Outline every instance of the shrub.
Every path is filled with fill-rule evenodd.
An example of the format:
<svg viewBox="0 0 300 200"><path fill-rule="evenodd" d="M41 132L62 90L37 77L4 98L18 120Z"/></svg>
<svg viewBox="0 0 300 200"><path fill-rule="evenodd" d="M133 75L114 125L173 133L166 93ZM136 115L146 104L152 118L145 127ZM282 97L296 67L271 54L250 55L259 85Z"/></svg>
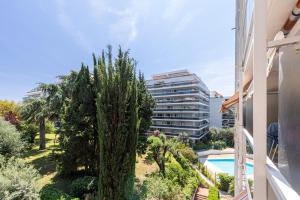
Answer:
<svg viewBox="0 0 300 200"><path fill-rule="evenodd" d="M31 148L33 146L35 137L37 133L39 130L38 126L32 123L22 122L20 125L21 138L23 142L25 142L26 147L30 147Z"/></svg>
<svg viewBox="0 0 300 200"><path fill-rule="evenodd" d="M203 150L211 148L209 147L211 146L207 144L200 142L202 143L197 143L193 145L193 149L196 151L199 150Z"/></svg>
<svg viewBox="0 0 300 200"><path fill-rule="evenodd" d="M225 148L226 148L226 143L224 141L218 140L220 141L215 141L211 142L211 145L213 149L216 149L221 150Z"/></svg>
<svg viewBox="0 0 300 200"><path fill-rule="evenodd" d="M40 196L41 200L79 200L79 198L76 198L72 197L64 192L59 190L52 185L47 185L43 187L40 193Z"/></svg>
<svg viewBox="0 0 300 200"><path fill-rule="evenodd" d="M144 182L141 188L141 199L146 200L162 199L165 200L180 200L184 199L184 197L182 193L181 188L178 184L174 183L170 180L165 178L165 179L157 175L153 175L155 176L148 177Z"/></svg>
<svg viewBox="0 0 300 200"><path fill-rule="evenodd" d="M229 188L229 186L231 182L234 178L234 177L229 175L226 173L221 173L217 175L219 176L218 177L220 182L220 189L223 191L228 192Z"/></svg>
<svg viewBox="0 0 300 200"><path fill-rule="evenodd" d="M93 193L97 191L98 180L96 177L86 176L77 179L72 182L71 187L71 194L76 197L83 198L84 194L91 193Z"/></svg>
<svg viewBox="0 0 300 200"><path fill-rule="evenodd" d="M194 192L199 186L200 185L199 183L199 179L196 177L190 177L187 182L186 186L183 188L183 192L185 196L185 199L187 200L191 200L192 198L192 196Z"/></svg>
<svg viewBox="0 0 300 200"><path fill-rule="evenodd" d="M1 117L0 120L0 154L6 157L9 157L17 155L22 149L23 147L23 143L21 139L21 135L16 129L13 125L6 121L4 121Z"/></svg>
<svg viewBox="0 0 300 200"><path fill-rule="evenodd" d="M198 162L198 158L196 154L195 153L192 148L188 147L184 147L186 148L180 149L180 153L188 160L192 163L195 164Z"/></svg>
<svg viewBox="0 0 300 200"><path fill-rule="evenodd" d="M23 160L14 158L6 159L0 155L0 199L13 199L32 200L36 200L40 199L39 194L40 189L37 182L39 178L39 174L37 170L33 168L33 166L26 164Z"/></svg>
<svg viewBox="0 0 300 200"><path fill-rule="evenodd" d="M224 141L227 147L233 147L234 145L234 130L233 128L223 129L217 129L213 128L211 129L210 130L211 140L215 142L216 141Z"/></svg>
<svg viewBox="0 0 300 200"><path fill-rule="evenodd" d="M212 187L210 187L209 191L208 200L219 200L219 193L217 189L218 188Z"/></svg>

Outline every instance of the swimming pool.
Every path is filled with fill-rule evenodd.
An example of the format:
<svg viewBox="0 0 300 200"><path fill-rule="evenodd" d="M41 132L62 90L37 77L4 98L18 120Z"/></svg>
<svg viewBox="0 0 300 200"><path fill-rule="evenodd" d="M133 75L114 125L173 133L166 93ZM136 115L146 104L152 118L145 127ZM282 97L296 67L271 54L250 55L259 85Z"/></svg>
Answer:
<svg viewBox="0 0 300 200"><path fill-rule="evenodd" d="M213 167L218 169L218 171L223 171L221 172L228 173L230 175L234 175L234 160L233 158L223 159L219 159L215 158L217 159L208 159L207 162L214 166ZM249 163L246 163L246 174L248 175L252 175L253 173L253 164Z"/></svg>

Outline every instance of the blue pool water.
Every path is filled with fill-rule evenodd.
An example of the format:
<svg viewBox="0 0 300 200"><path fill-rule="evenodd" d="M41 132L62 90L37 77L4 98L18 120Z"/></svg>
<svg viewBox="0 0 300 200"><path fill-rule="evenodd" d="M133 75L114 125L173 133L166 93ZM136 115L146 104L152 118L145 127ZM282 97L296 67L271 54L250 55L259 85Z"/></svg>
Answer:
<svg viewBox="0 0 300 200"><path fill-rule="evenodd" d="M228 173L230 175L234 175L234 159L208 159L207 162L211 163L213 165L217 168L225 173ZM253 174L253 164L249 163L246 163L246 171L247 175L249 175Z"/></svg>

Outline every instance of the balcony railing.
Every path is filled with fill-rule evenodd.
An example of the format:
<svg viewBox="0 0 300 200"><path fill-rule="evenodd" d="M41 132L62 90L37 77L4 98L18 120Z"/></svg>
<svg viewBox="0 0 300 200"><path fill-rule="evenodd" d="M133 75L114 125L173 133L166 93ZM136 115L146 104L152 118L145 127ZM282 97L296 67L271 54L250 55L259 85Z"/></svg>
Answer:
<svg viewBox="0 0 300 200"><path fill-rule="evenodd" d="M290 185L286 179L272 161L267 157L266 162L266 168L267 178L270 185L277 198L277 199L284 200L296 199L300 199L300 197L297 193ZM245 129L243 129L243 133L245 136L252 149L255 145L253 138L249 132ZM254 167L255 169L255 165L254 163Z"/></svg>
<svg viewBox="0 0 300 200"><path fill-rule="evenodd" d="M189 129L200 130L206 127L207 127L208 124L207 124L200 126L185 126L171 125L173 124L168 125L164 125L152 124L151 128L160 127L171 129Z"/></svg>
<svg viewBox="0 0 300 200"><path fill-rule="evenodd" d="M210 110L206 109L154 109L154 111L198 111L201 112L199 111L207 112Z"/></svg>
<svg viewBox="0 0 300 200"><path fill-rule="evenodd" d="M184 120L207 120L201 117L179 117L165 116L153 116L152 119L169 119Z"/></svg>

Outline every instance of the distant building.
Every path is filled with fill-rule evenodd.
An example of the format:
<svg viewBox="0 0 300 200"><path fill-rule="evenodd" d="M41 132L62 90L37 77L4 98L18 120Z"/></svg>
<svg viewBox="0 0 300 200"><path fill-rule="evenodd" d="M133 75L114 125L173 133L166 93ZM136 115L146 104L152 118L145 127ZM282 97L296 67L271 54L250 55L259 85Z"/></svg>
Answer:
<svg viewBox="0 0 300 200"><path fill-rule="evenodd" d="M178 136L179 133L188 133L191 139L198 140L208 133L209 129L209 91L207 87L198 76L185 70L179 70L181 71L176 71L153 75L151 80L147 81L147 88L154 98L156 103L152 120L151 131L159 130L170 136Z"/></svg>
<svg viewBox="0 0 300 200"><path fill-rule="evenodd" d="M23 97L23 101L29 101L27 100L38 98L42 96L43 94L42 90L39 88L35 88L27 92L25 96Z"/></svg>
<svg viewBox="0 0 300 200"><path fill-rule="evenodd" d="M228 98L222 97L224 96L215 91L212 91L210 94L210 127L221 128L227 128L234 127L235 123L235 112L234 107L232 107L225 112L224 113L220 112L220 107L221 109L222 103Z"/></svg>

